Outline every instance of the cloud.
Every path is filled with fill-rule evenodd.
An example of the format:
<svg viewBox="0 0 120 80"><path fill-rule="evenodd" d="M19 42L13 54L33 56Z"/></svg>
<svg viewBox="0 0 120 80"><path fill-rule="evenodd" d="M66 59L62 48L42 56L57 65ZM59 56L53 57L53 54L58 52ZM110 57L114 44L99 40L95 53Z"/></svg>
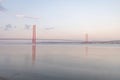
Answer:
<svg viewBox="0 0 120 80"><path fill-rule="evenodd" d="M6 7L5 9L0 3L0 11L2 12L6 11Z"/></svg>
<svg viewBox="0 0 120 80"><path fill-rule="evenodd" d="M51 30L55 28L53 27L49 27L45 28L45 30Z"/></svg>
<svg viewBox="0 0 120 80"><path fill-rule="evenodd" d="M0 12L3 12L7 10L7 9L2 6L2 1L4 0L0 0Z"/></svg>
<svg viewBox="0 0 120 80"><path fill-rule="evenodd" d="M18 14L15 16L19 18L24 18L35 19L40 19L37 17L28 16L24 15Z"/></svg>
<svg viewBox="0 0 120 80"><path fill-rule="evenodd" d="M31 25L29 25L25 24L25 29L28 30L31 28Z"/></svg>
<svg viewBox="0 0 120 80"><path fill-rule="evenodd" d="M4 30L11 30L13 28L11 24L8 24L6 25Z"/></svg>

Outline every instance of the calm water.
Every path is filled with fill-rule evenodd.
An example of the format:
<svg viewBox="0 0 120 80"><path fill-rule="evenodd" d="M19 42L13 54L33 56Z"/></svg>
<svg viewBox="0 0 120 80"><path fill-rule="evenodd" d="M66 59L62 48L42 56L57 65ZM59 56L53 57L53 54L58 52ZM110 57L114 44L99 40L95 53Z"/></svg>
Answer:
<svg viewBox="0 0 120 80"><path fill-rule="evenodd" d="M0 80L120 80L120 47L108 46L96 46L76 45L36 45L38 46L32 45L0 45Z"/></svg>

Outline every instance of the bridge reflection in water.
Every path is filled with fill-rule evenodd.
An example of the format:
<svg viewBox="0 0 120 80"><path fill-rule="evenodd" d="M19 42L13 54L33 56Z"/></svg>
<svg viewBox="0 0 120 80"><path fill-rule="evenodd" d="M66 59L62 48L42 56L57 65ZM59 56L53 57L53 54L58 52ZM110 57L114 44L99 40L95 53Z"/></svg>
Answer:
<svg viewBox="0 0 120 80"><path fill-rule="evenodd" d="M36 44L32 44L32 64L35 64L36 58ZM84 47L85 51L85 56L88 56L88 51L89 47L87 46Z"/></svg>
<svg viewBox="0 0 120 80"><path fill-rule="evenodd" d="M32 44L32 64L35 64L36 56L36 44Z"/></svg>
<svg viewBox="0 0 120 80"><path fill-rule="evenodd" d="M88 46L85 46L85 56L88 56Z"/></svg>

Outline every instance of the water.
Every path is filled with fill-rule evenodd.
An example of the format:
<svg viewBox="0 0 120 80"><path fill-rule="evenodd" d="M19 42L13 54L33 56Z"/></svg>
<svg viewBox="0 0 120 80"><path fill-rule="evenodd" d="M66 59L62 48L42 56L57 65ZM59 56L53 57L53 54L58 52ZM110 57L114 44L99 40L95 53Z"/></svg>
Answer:
<svg viewBox="0 0 120 80"><path fill-rule="evenodd" d="M61 44L61 45L56 44L52 45L48 44L40 44L35 46L35 45L28 44L22 45L17 44L13 45L8 44L10 45L4 44L6 45L1 44L3 45L0 45L0 80L120 80L120 49L119 45L81 45L71 44L67 45Z"/></svg>

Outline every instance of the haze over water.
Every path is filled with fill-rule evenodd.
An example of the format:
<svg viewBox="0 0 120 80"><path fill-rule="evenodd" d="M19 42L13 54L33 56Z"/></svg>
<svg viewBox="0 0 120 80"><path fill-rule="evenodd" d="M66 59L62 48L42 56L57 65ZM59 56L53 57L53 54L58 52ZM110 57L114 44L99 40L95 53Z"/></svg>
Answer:
<svg viewBox="0 0 120 80"><path fill-rule="evenodd" d="M120 75L120 71L119 69L120 65L119 61L120 63L119 55L120 57L120 47L107 47L103 45L104 46L90 46L82 45L84 46L78 45L63 45L65 44L59 45L45 45L41 44L41 45L34 46L36 45L0 45L0 80L45 80L119 80L120 78L119 73Z"/></svg>

